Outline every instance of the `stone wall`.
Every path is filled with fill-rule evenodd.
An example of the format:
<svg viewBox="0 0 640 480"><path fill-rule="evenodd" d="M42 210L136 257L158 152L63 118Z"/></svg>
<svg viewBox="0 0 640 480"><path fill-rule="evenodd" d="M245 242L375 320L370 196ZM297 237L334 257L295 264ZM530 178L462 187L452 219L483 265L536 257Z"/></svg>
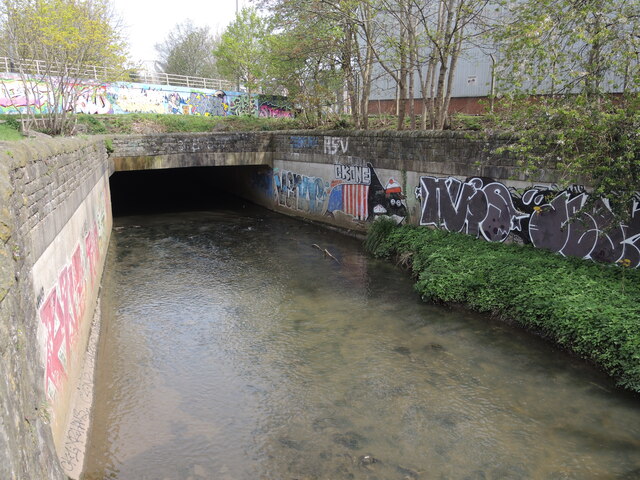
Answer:
<svg viewBox="0 0 640 480"><path fill-rule="evenodd" d="M384 215L399 222L438 227L495 242L513 241L532 244L561 254L634 267L640 266L640 194L630 207L630 220L625 224L617 224L606 198L589 202L588 186L576 185L560 188L555 185L563 174L553 170L538 170L534 179L517 168L514 158L489 154L506 139L465 132L332 132L292 131L287 132L223 134L183 134L113 139L113 162L115 170L228 165L267 165L272 167L272 182L265 181L265 171L236 175L230 183L237 194L284 213L358 231L366 231L368 223Z"/></svg>
<svg viewBox="0 0 640 480"><path fill-rule="evenodd" d="M270 165L272 157L271 133L174 133L170 134L136 135L122 135L105 138L111 152L110 157L113 171L119 171L208 166Z"/></svg>
<svg viewBox="0 0 640 480"><path fill-rule="evenodd" d="M535 178L528 177L516 167L514 159L507 156L492 156L488 154L505 140L499 137L486 139L481 136L462 132L359 132L351 133L329 132L321 134L292 132L288 134L274 134L273 191L277 209L283 212L337 225L346 228L365 231L368 223L384 215L400 222L436 227L468 234L492 242L510 241L531 244L560 254L633 267L640 267L640 194L630 206L630 219L624 224L617 223L606 199L598 199L590 205L588 187L575 185L559 188L553 183L561 181L561 172L540 170Z"/></svg>
<svg viewBox="0 0 640 480"><path fill-rule="evenodd" d="M56 479L65 477L57 457L68 420L69 404L82 364L111 226L107 155L103 140L55 139L40 139L2 144L0 151L0 306L0 397L3 401L0 422L0 479Z"/></svg>

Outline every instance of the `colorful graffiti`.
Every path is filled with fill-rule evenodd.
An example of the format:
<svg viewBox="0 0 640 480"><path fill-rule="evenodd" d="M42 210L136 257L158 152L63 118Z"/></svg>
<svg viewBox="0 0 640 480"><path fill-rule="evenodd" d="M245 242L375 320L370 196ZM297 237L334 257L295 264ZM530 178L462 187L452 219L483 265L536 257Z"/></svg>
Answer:
<svg viewBox="0 0 640 480"><path fill-rule="evenodd" d="M604 262L619 263L636 268L640 265L640 194L634 199L628 224L616 224L607 199L599 199L588 205L589 195L583 187L577 186L562 190L552 187L533 186L521 193L489 178L473 177L463 181L452 177L422 176L415 196L421 200L421 213L420 224L436 226L450 231L461 232L494 242L503 242L511 236L519 237L523 242L567 256L574 256Z"/></svg>
<svg viewBox="0 0 640 480"><path fill-rule="evenodd" d="M249 96L239 92L226 92L219 90L202 89L122 82L115 82L102 85L80 84L74 86L78 95L74 109L76 113L97 114L113 114L146 113L211 116L248 115L268 117L294 117L293 106L283 97L261 94ZM0 81L0 113L24 113L28 105L38 113L48 113L54 105L45 82L34 82L26 86L15 74L4 74Z"/></svg>
<svg viewBox="0 0 640 480"><path fill-rule="evenodd" d="M98 267L101 256L100 242L106 233L106 210L109 199L105 188L99 197L103 203L99 208L91 228L87 230L83 238L79 241L67 263L61 268L53 286L45 296L43 291L39 298L39 316L44 328L45 366L45 388L48 398L53 399L67 377L67 370L81 328L80 324L84 316L88 292L95 290L99 272Z"/></svg>
<svg viewBox="0 0 640 480"><path fill-rule="evenodd" d="M402 222L407 216L406 198L399 183L391 177L383 187L371 164L364 165L351 165L335 164L333 177L330 182L318 177L312 177L285 170L274 169L274 190L277 202L280 206L308 213L335 217L339 215L346 215L354 221L366 222L381 216L391 217L398 223ZM299 140L306 145L308 140ZM298 137L305 139L314 137Z"/></svg>
<svg viewBox="0 0 640 480"><path fill-rule="evenodd" d="M280 171L274 168L274 181L278 205L301 211L310 213L321 214L324 206L324 200L327 195L327 186L322 178L316 177L311 177L284 170Z"/></svg>
<svg viewBox="0 0 640 480"><path fill-rule="evenodd" d="M258 108L258 114L260 117L281 118L293 118L295 115L294 106L284 97L281 96L260 94L256 96Z"/></svg>

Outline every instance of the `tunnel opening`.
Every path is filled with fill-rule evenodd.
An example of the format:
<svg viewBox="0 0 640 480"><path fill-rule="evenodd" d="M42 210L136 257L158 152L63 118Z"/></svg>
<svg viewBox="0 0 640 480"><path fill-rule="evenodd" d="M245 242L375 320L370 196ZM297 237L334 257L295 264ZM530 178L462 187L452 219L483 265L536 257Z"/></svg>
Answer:
<svg viewBox="0 0 640 480"><path fill-rule="evenodd" d="M218 167L197 167L166 169L127 171L115 172L110 178L110 186L113 216L121 216L160 213L170 213L186 211L204 211L235 207L241 202L256 203L257 194L268 195L267 191L270 186L271 170L269 166L222 166Z"/></svg>

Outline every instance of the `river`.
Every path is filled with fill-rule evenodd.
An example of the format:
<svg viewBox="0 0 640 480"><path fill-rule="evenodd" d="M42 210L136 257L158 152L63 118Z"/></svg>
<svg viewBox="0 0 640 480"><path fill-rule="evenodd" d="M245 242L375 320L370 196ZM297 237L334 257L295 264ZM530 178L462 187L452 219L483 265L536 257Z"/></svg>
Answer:
<svg viewBox="0 0 640 480"><path fill-rule="evenodd" d="M248 205L244 208L120 217L115 220L102 291L103 324L98 354L93 417L84 478L93 479L289 479L469 479L640 479L640 404L638 397L615 390L608 379L592 368L519 329L461 309L425 304L419 299L406 272L389 263L366 257L358 240Z"/></svg>

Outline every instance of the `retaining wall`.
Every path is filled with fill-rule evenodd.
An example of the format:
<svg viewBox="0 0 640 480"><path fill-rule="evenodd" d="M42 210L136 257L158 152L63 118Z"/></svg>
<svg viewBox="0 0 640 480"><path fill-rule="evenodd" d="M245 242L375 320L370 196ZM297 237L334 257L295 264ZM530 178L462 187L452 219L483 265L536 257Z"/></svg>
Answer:
<svg viewBox="0 0 640 480"><path fill-rule="evenodd" d="M631 216L626 224L617 224L606 199L600 199L583 211L589 200L588 188L580 184L561 188L553 184L561 179L563 173L553 170L540 170L535 178L527 178L508 155L491 156L490 152L505 141L501 137L485 138L480 135L461 132L302 132L222 134L177 134L165 136L121 137L114 139L112 159L116 170L215 165L267 165L273 167L269 176L262 170L243 180L239 171L231 183L238 193L268 207L289 214L363 232L370 222L381 216L389 216L400 222L436 227L469 234L488 241L528 243L560 254L635 267L640 266L640 195L630 206Z"/></svg>
<svg viewBox="0 0 640 480"><path fill-rule="evenodd" d="M0 145L0 369L0 394L3 409L0 416L0 479L29 479L66 478L57 455L63 458L63 437L69 421L70 404L81 372L111 227L107 153L102 139L40 139ZM73 463L73 455L67 455L66 463Z"/></svg>
<svg viewBox="0 0 640 480"><path fill-rule="evenodd" d="M628 224L614 225L606 200L600 200L586 211L580 211L589 197L583 186L559 189L550 184L558 177L558 172L541 172L537 185L522 175L509 157L488 157L488 151L502 141L449 132L408 133L404 132L277 132L265 133L180 134L83 139L44 139L0 144L0 400L0 479L63 479L62 464L67 472L76 467L84 445L62 446L63 434L69 422L70 403L81 371L112 223L108 177L112 171L199 166L222 166L232 180L225 186L276 211L357 231L365 231L368 224L382 215L403 222L463 232L488 241L521 241L564 254L634 266L640 265L640 202L636 198Z"/></svg>

